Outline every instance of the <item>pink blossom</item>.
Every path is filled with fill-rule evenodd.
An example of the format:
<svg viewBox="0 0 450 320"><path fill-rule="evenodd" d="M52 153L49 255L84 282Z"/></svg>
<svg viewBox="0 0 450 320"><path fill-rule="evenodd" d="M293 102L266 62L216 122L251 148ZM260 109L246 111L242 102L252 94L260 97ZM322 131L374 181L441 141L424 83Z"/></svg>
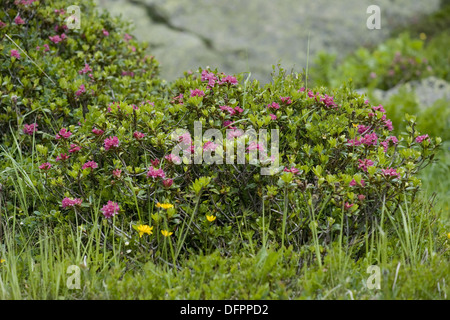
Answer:
<svg viewBox="0 0 450 320"><path fill-rule="evenodd" d="M25 21L18 15L14 20L15 24L20 25L25 24Z"/></svg>
<svg viewBox="0 0 450 320"><path fill-rule="evenodd" d="M89 168L94 169L98 168L98 164L96 162L92 161L89 161L85 163L82 167L83 171L84 170Z"/></svg>
<svg viewBox="0 0 450 320"><path fill-rule="evenodd" d="M249 147L247 147L248 152L249 151L254 150L258 150L263 151L263 147L259 144L258 145L255 141L251 141L249 144Z"/></svg>
<svg viewBox="0 0 450 320"><path fill-rule="evenodd" d="M374 162L372 160L368 159L363 159L365 160L358 159L359 163L358 168L362 169L363 171L367 172L368 167L373 166Z"/></svg>
<svg viewBox="0 0 450 320"><path fill-rule="evenodd" d="M60 155L56 157L55 161L59 162L60 161L65 161L69 159L71 157L69 156L65 153L61 153Z"/></svg>
<svg viewBox="0 0 450 320"><path fill-rule="evenodd" d="M386 168L388 169L382 169L382 171L383 175L388 176L397 176L395 177L400 178L400 174L396 172L396 169Z"/></svg>
<svg viewBox="0 0 450 320"><path fill-rule="evenodd" d="M125 34L124 36L124 40L127 42L131 40L132 38L133 37L128 34Z"/></svg>
<svg viewBox="0 0 450 320"><path fill-rule="evenodd" d="M385 121L385 125L389 131L392 131L394 129L393 126L392 121L389 119Z"/></svg>
<svg viewBox="0 0 450 320"><path fill-rule="evenodd" d="M290 97L289 96L287 97L280 97L281 101L284 103L288 104L288 105L292 103L292 101Z"/></svg>
<svg viewBox="0 0 450 320"><path fill-rule="evenodd" d="M235 138L239 137L243 135L243 130L237 129L227 129L227 139L230 140L234 139Z"/></svg>
<svg viewBox="0 0 450 320"><path fill-rule="evenodd" d="M39 169L44 170L48 170L53 166L48 162L44 163L39 166Z"/></svg>
<svg viewBox="0 0 450 320"><path fill-rule="evenodd" d="M238 83L237 79L233 76L228 75L221 80L223 84L224 83L236 84Z"/></svg>
<svg viewBox="0 0 450 320"><path fill-rule="evenodd" d="M60 133L56 134L55 138L58 140L62 138L65 139L67 139L73 134L65 128L63 128L58 132Z"/></svg>
<svg viewBox="0 0 450 320"><path fill-rule="evenodd" d="M334 98L333 96L329 96L326 94L320 98L320 102L324 103L326 107L337 107L336 103L334 102Z"/></svg>
<svg viewBox="0 0 450 320"><path fill-rule="evenodd" d="M208 70L203 70L201 76L201 80L204 81L208 81L208 87L214 87L215 84L217 80L217 78L213 72L209 72Z"/></svg>
<svg viewBox="0 0 450 320"><path fill-rule="evenodd" d="M93 128L92 131L95 135L101 135L105 132L102 130L97 128Z"/></svg>
<svg viewBox="0 0 450 320"><path fill-rule="evenodd" d="M218 146L218 144L216 144L211 141L207 141L203 146L203 150L206 151L215 151Z"/></svg>
<svg viewBox="0 0 450 320"><path fill-rule="evenodd" d="M6 26L6 25L7 24L2 21L0 21L0 28L2 28Z"/></svg>
<svg viewBox="0 0 450 320"><path fill-rule="evenodd" d="M81 84L79 88L75 93L75 94L77 97L86 92L86 89L84 84L82 84L82 86Z"/></svg>
<svg viewBox="0 0 450 320"><path fill-rule="evenodd" d="M114 169L116 170L113 170L112 174L117 178L120 178L121 176L122 170L118 169Z"/></svg>
<svg viewBox="0 0 450 320"><path fill-rule="evenodd" d="M73 199L65 197L62 201L62 207L64 208L77 206L81 206L82 200L78 198Z"/></svg>
<svg viewBox="0 0 450 320"><path fill-rule="evenodd" d="M56 36L49 36L49 38L52 42L56 44L62 41L64 39L60 39L62 38L58 35L54 35Z"/></svg>
<svg viewBox="0 0 450 320"><path fill-rule="evenodd" d="M44 52L46 52L50 51L49 45L48 44L44 44Z"/></svg>
<svg viewBox="0 0 450 320"><path fill-rule="evenodd" d="M298 175L300 172L300 170L294 167L291 167L289 170L286 166L284 169L284 172L290 172L294 174L294 175Z"/></svg>
<svg viewBox="0 0 450 320"><path fill-rule="evenodd" d="M119 213L120 209L119 205L115 202L111 201L108 201L106 205L103 206L101 210L100 210L107 219Z"/></svg>
<svg viewBox="0 0 450 320"><path fill-rule="evenodd" d="M361 139L361 143L367 145L376 145L376 144L378 140L378 136L373 132L374 133L367 134Z"/></svg>
<svg viewBox="0 0 450 320"><path fill-rule="evenodd" d="M179 95L174 97L171 102L172 103L184 104L183 103L183 94L180 93Z"/></svg>
<svg viewBox="0 0 450 320"><path fill-rule="evenodd" d="M355 186L357 185L357 181L356 183L355 179L352 179L352 180L349 185L351 186ZM360 183L362 187L365 187L365 181L363 180L362 179Z"/></svg>
<svg viewBox="0 0 450 320"><path fill-rule="evenodd" d="M113 147L116 148L119 146L119 140L117 136L113 136L113 137L106 138L104 141L104 146L106 151Z"/></svg>
<svg viewBox="0 0 450 320"><path fill-rule="evenodd" d="M200 97L205 96L205 94L202 90L198 89L193 90L189 91L191 92L191 97L200 96Z"/></svg>
<svg viewBox="0 0 450 320"><path fill-rule="evenodd" d="M304 92L306 90L305 87L301 87L297 92Z"/></svg>
<svg viewBox="0 0 450 320"><path fill-rule="evenodd" d="M418 143L422 143L425 139L429 138L428 134L427 134L420 136L416 137L415 141ZM429 139L428 139L429 141L431 140Z"/></svg>
<svg viewBox="0 0 450 320"><path fill-rule="evenodd" d="M85 74L89 72L92 72L92 68L88 65L90 64L85 63L85 67L81 70L80 69L79 74Z"/></svg>
<svg viewBox="0 0 450 320"><path fill-rule="evenodd" d="M243 109L238 106L237 105L234 109L236 112L241 113L244 111Z"/></svg>
<svg viewBox="0 0 450 320"><path fill-rule="evenodd" d="M149 167L147 175L147 177L157 178L161 178L163 179L165 178L165 174L163 170L161 169L156 169L152 166L153 167Z"/></svg>
<svg viewBox="0 0 450 320"><path fill-rule="evenodd" d="M349 204L347 201L344 205L344 209L347 210L348 210L355 205L353 204Z"/></svg>
<svg viewBox="0 0 450 320"><path fill-rule="evenodd" d="M190 145L192 141L191 136L189 132L185 132L185 133L181 135L178 139L178 141L184 144L189 145Z"/></svg>
<svg viewBox="0 0 450 320"><path fill-rule="evenodd" d="M277 118L277 116L273 114L270 114L271 120L276 120Z"/></svg>
<svg viewBox="0 0 450 320"><path fill-rule="evenodd" d="M133 133L133 137L138 140L139 140L143 139L146 135L144 133L137 131L136 131Z"/></svg>
<svg viewBox="0 0 450 320"><path fill-rule="evenodd" d="M219 106L220 110L225 111L227 111L230 115L234 115L236 111L231 107L225 105L223 106Z"/></svg>
<svg viewBox="0 0 450 320"><path fill-rule="evenodd" d="M168 188L172 186L173 182L173 180L171 179L166 179L162 181L164 182L163 183L164 187Z"/></svg>
<svg viewBox="0 0 450 320"><path fill-rule="evenodd" d="M19 52L18 51L18 50L13 49L11 50L10 51L10 56L12 57L16 57L14 58L20 59L21 57Z"/></svg>
<svg viewBox="0 0 450 320"><path fill-rule="evenodd" d="M362 142L358 139L360 138L356 137L353 139L348 139L347 142L350 146L358 146L362 144Z"/></svg>
<svg viewBox="0 0 450 320"><path fill-rule="evenodd" d="M39 126L35 123L31 124L25 124L23 130L24 133L28 135L33 135L35 131L36 133L37 131L37 127Z"/></svg>
<svg viewBox="0 0 450 320"><path fill-rule="evenodd" d="M370 78L373 79L374 79L378 76L377 75L375 72L371 72L370 74Z"/></svg>
<svg viewBox="0 0 450 320"><path fill-rule="evenodd" d="M77 152L81 150L81 146L75 145L76 144L71 144L70 147L69 153L73 153Z"/></svg>
<svg viewBox="0 0 450 320"><path fill-rule="evenodd" d="M375 111L379 111L383 113L384 113L386 112L382 105L378 105L380 106L372 106L372 109Z"/></svg>
<svg viewBox="0 0 450 320"><path fill-rule="evenodd" d="M370 130L370 126L358 125L358 133L361 134L367 133Z"/></svg>
<svg viewBox="0 0 450 320"><path fill-rule="evenodd" d="M109 36L109 32L107 30L103 29L102 32L104 36Z"/></svg>
<svg viewBox="0 0 450 320"><path fill-rule="evenodd" d="M312 91L308 91L308 97L312 98L316 96L315 95Z"/></svg>
<svg viewBox="0 0 450 320"><path fill-rule="evenodd" d="M62 40L64 40L68 37L64 34L66 33L62 33L60 37L61 37Z"/></svg>
<svg viewBox="0 0 450 320"><path fill-rule="evenodd" d="M280 108L280 105L278 103L274 102L270 103L267 105L267 108L278 109Z"/></svg>
<svg viewBox="0 0 450 320"><path fill-rule="evenodd" d="M168 154L170 155L166 155L165 158L168 162L177 164L181 163L181 158L180 160L179 156L172 154Z"/></svg>
<svg viewBox="0 0 450 320"><path fill-rule="evenodd" d="M358 194L358 199L359 201L363 201L365 199L365 195L360 194L359 196Z"/></svg>
<svg viewBox="0 0 450 320"><path fill-rule="evenodd" d="M159 159L155 159L150 161L153 167L157 167L160 163L160 160Z"/></svg>

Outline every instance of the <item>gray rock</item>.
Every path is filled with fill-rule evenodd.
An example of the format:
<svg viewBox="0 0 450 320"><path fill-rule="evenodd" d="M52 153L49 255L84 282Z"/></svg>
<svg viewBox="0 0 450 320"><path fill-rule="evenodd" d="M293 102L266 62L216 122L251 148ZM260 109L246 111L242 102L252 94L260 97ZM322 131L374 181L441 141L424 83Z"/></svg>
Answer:
<svg viewBox="0 0 450 320"><path fill-rule="evenodd" d="M230 74L251 71L252 77L264 82L269 80L273 65L279 62L285 69L299 71L306 69L308 40L310 44L310 64L315 53L323 49L340 57L362 45L374 45L385 39L393 28L413 21L421 14L429 14L439 8L439 0L351 0L341 1L319 0L275 0L269 1L253 0L97 0L101 7L108 9L114 15L121 14L125 19L133 21L136 28L134 35L140 40L149 42L151 52L162 63L162 77L171 80L181 75L185 70L195 70L199 67L209 66ZM371 15L366 13L368 5L377 4L381 10L381 30L369 30L366 26L366 20Z"/></svg>

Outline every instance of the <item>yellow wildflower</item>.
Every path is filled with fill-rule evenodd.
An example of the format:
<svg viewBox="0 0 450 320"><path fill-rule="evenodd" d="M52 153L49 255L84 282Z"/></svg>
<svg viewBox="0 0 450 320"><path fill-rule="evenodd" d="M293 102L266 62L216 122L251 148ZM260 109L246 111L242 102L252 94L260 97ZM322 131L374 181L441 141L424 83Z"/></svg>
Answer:
<svg viewBox="0 0 450 320"><path fill-rule="evenodd" d="M427 38L426 34L422 32L422 34L421 32L419 36L421 40L426 40Z"/></svg>
<svg viewBox="0 0 450 320"><path fill-rule="evenodd" d="M6 261L7 260L1 259L0 258L0 263L2 263Z"/></svg>
<svg viewBox="0 0 450 320"><path fill-rule="evenodd" d="M210 222L211 222L215 221L217 217L213 215L206 215L206 219Z"/></svg>
<svg viewBox="0 0 450 320"><path fill-rule="evenodd" d="M152 234L153 226L151 227L147 225L140 225L137 227L137 231L139 232L140 237L142 237L145 233L149 235L151 235Z"/></svg>
<svg viewBox="0 0 450 320"><path fill-rule="evenodd" d="M447 234L448 239L450 239L450 233Z"/></svg>
<svg viewBox="0 0 450 320"><path fill-rule="evenodd" d="M173 233L174 232L170 232L167 230L161 230L161 232L164 237L168 237L172 235Z"/></svg>
<svg viewBox="0 0 450 320"><path fill-rule="evenodd" d="M162 208L168 210L166 209L173 208L173 205L168 203L164 203L162 204L158 202L156 205L157 208Z"/></svg>
<svg viewBox="0 0 450 320"><path fill-rule="evenodd" d="M354 126L352 127L358 127L359 124L354 124L355 123L351 124Z"/></svg>

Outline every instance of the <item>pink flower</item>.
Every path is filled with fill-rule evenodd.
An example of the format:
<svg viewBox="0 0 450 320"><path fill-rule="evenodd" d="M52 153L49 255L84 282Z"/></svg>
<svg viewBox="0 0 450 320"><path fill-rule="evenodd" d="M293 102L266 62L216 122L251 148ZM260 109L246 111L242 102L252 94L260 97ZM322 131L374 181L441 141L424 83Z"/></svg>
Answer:
<svg viewBox="0 0 450 320"><path fill-rule="evenodd" d="M35 123L31 124L25 124L23 130L24 133L28 135L33 135L35 131L36 133L37 131L37 127L39 126Z"/></svg>
<svg viewBox="0 0 450 320"><path fill-rule="evenodd" d="M77 152L81 150L81 146L78 146L74 144L71 144L70 147L69 153L73 153Z"/></svg>
<svg viewBox="0 0 450 320"><path fill-rule="evenodd" d="M284 169L284 172L290 172L294 174L297 174L297 176L300 172L300 170L294 167L291 167L289 170L286 166Z"/></svg>
<svg viewBox="0 0 450 320"><path fill-rule="evenodd" d="M229 127L231 129L236 129L236 127L231 126L233 123L233 121L227 120L225 122L224 120L223 126L225 127Z"/></svg>
<svg viewBox="0 0 450 320"><path fill-rule="evenodd" d="M208 70L203 70L201 76L201 80L204 81L208 81L208 86L213 88L217 80L217 78L213 72L209 72Z"/></svg>
<svg viewBox="0 0 450 320"><path fill-rule="evenodd" d="M16 57L14 58L20 59L21 57L19 52L18 51L18 50L13 49L11 50L10 51L10 56L12 57Z"/></svg>
<svg viewBox="0 0 450 320"><path fill-rule="evenodd" d="M116 148L119 146L119 140L117 136L113 136L113 137L106 138L104 141L104 146L106 151L113 147Z"/></svg>
<svg viewBox="0 0 450 320"><path fill-rule="evenodd" d="M230 115L234 115L236 112L233 108L225 105L223 106L219 106L220 110L225 111L227 111Z"/></svg>
<svg viewBox="0 0 450 320"><path fill-rule="evenodd" d="M161 169L156 169L153 167L149 167L149 170L147 174L147 177L156 178L160 178L164 179L165 178L165 174L163 170Z"/></svg>
<svg viewBox="0 0 450 320"><path fill-rule="evenodd" d="M320 102L324 103L326 107L337 107L336 103L334 101L334 97L332 96L328 96L326 93L324 96L320 98Z"/></svg>
<svg viewBox="0 0 450 320"><path fill-rule="evenodd" d="M274 102L270 103L267 105L267 109L268 108L276 109L276 110L280 108L280 105L278 103Z"/></svg>
<svg viewBox="0 0 450 320"><path fill-rule="evenodd" d="M429 138L428 134L427 134L420 136L416 137L415 141L418 143L422 143L425 139ZM429 141L431 140L429 139L428 139Z"/></svg>
<svg viewBox="0 0 450 320"><path fill-rule="evenodd" d="M2 28L6 26L6 25L7 24L2 21L0 21L0 28Z"/></svg>
<svg viewBox="0 0 450 320"><path fill-rule="evenodd" d="M227 129L227 139L230 140L231 140L238 137L242 136L244 132L242 131L244 130L236 129Z"/></svg>
<svg viewBox="0 0 450 320"><path fill-rule="evenodd" d="M68 37L64 34L66 33L62 33L60 37L61 37L62 40L64 40Z"/></svg>
<svg viewBox="0 0 450 320"><path fill-rule="evenodd" d="M366 145L376 145L376 144L378 140L378 136L373 132L374 133L367 134L361 139L361 143L362 143Z"/></svg>
<svg viewBox="0 0 450 320"><path fill-rule="evenodd" d="M104 36L109 36L109 32L107 30L103 29L102 32Z"/></svg>
<svg viewBox="0 0 450 320"><path fill-rule="evenodd" d="M355 139L351 139L347 140L347 143L351 146L358 146L362 144L362 143L359 139L358 137L353 138Z"/></svg>
<svg viewBox="0 0 450 320"><path fill-rule="evenodd" d="M49 45L48 44L44 44L44 52L46 52L50 51Z"/></svg>
<svg viewBox="0 0 450 320"><path fill-rule="evenodd" d="M65 197L62 201L62 207L65 208L69 207L80 206L82 202L82 200L78 198L72 199Z"/></svg>
<svg viewBox="0 0 450 320"><path fill-rule="evenodd" d="M105 132L103 130L96 128L95 128L91 131L96 135L101 135Z"/></svg>
<svg viewBox="0 0 450 320"><path fill-rule="evenodd" d="M106 205L103 206L101 210L100 210L107 219L119 213L120 209L119 205L116 203L112 201L108 201Z"/></svg>
<svg viewBox="0 0 450 320"><path fill-rule="evenodd" d="M389 119L388 118L385 122L385 125L389 131L392 131L393 129L392 121Z"/></svg>
<svg viewBox="0 0 450 320"><path fill-rule="evenodd" d="M132 36L128 35L130 34L125 34L124 36L124 40L127 42L132 39Z"/></svg>
<svg viewBox="0 0 450 320"><path fill-rule="evenodd" d="M348 210L352 207L353 207L354 204L349 204L347 201L344 205L344 209L347 210Z"/></svg>
<svg viewBox="0 0 450 320"><path fill-rule="evenodd" d="M145 136L145 134L138 131L135 131L133 134L134 138L138 140L140 140L144 138Z"/></svg>
<svg viewBox="0 0 450 320"><path fill-rule="evenodd" d="M205 96L205 94L202 90L196 89L195 90L191 90L191 97L200 96Z"/></svg>
<svg viewBox="0 0 450 320"><path fill-rule="evenodd" d="M181 163L181 158L180 160L179 156L172 154L168 154L170 155L166 155L165 158L168 162L177 164Z"/></svg>
<svg viewBox="0 0 450 320"><path fill-rule="evenodd" d="M112 174L117 178L120 178L121 176L122 170L118 169L114 169L116 170L113 170Z"/></svg>
<svg viewBox="0 0 450 320"><path fill-rule="evenodd" d="M382 169L382 171L383 175L388 176L397 176L395 177L400 178L400 174L396 172L396 170L394 169L389 168L385 169Z"/></svg>
<svg viewBox="0 0 450 320"><path fill-rule="evenodd" d="M241 113L244 111L243 109L238 106L237 105L234 109L236 112Z"/></svg>
<svg viewBox="0 0 450 320"><path fill-rule="evenodd" d="M359 163L358 169L359 168L363 170L363 171L367 172L368 167L373 166L374 162L372 160L368 159L363 159L365 160L358 159Z"/></svg>
<svg viewBox="0 0 450 320"><path fill-rule="evenodd" d="M58 35L54 35L56 36L49 36L49 38L52 42L56 44L62 41L64 39L60 39L62 38Z"/></svg>
<svg viewBox="0 0 450 320"><path fill-rule="evenodd" d="M277 118L277 116L273 114L270 114L271 120L276 120Z"/></svg>
<svg viewBox="0 0 450 320"><path fill-rule="evenodd" d="M249 147L247 147L248 152L249 151L254 150L258 150L263 151L263 147L259 144L258 145L255 141L251 141L249 144Z"/></svg>
<svg viewBox="0 0 450 320"><path fill-rule="evenodd" d="M73 134L65 128L63 128L58 132L60 133L56 134L55 138L58 140L62 138L67 139Z"/></svg>
<svg viewBox="0 0 450 320"><path fill-rule="evenodd" d="M370 74L370 78L373 79L374 79L378 76L377 75L375 72L371 72Z"/></svg>
<svg viewBox="0 0 450 320"><path fill-rule="evenodd" d="M367 133L370 130L370 126L358 125L358 133L361 134Z"/></svg>
<svg viewBox="0 0 450 320"><path fill-rule="evenodd" d="M25 24L25 21L18 15L14 20L15 24L20 25Z"/></svg>
<svg viewBox="0 0 450 320"><path fill-rule="evenodd" d="M356 186L357 184L357 183L354 178L350 183L349 185L352 186ZM363 180L361 180L361 183L360 183L362 187L365 187L365 181Z"/></svg>
<svg viewBox="0 0 450 320"><path fill-rule="evenodd" d="M308 97L312 98L315 97L314 93L312 91L308 91Z"/></svg>
<svg viewBox="0 0 450 320"><path fill-rule="evenodd" d="M185 132L185 133L181 135L178 139L178 141L184 144L189 145L190 145L192 141L191 136L189 132Z"/></svg>
<svg viewBox="0 0 450 320"><path fill-rule="evenodd" d="M171 179L166 179L162 181L164 182L163 183L164 187L168 188L172 186L173 182L173 180Z"/></svg>
<svg viewBox="0 0 450 320"><path fill-rule="evenodd" d="M280 97L281 101L284 103L288 104L288 105L292 103L292 101L290 97L289 96L287 97Z"/></svg>
<svg viewBox="0 0 450 320"><path fill-rule="evenodd" d="M60 155L56 157L55 161L59 162L60 161L65 161L69 159L71 157L69 156L65 153L61 153Z"/></svg>
<svg viewBox="0 0 450 320"><path fill-rule="evenodd" d="M82 84L79 88L75 93L75 94L77 97L86 92L86 89L84 84Z"/></svg>
<svg viewBox="0 0 450 320"><path fill-rule="evenodd" d="M39 169L44 170L48 170L53 166L48 162L44 163L39 166Z"/></svg>
<svg viewBox="0 0 450 320"><path fill-rule="evenodd" d="M384 113L386 112L382 105L378 105L380 106L372 106L372 109L375 111L379 111L383 113Z"/></svg>
<svg viewBox="0 0 450 320"><path fill-rule="evenodd" d="M159 165L160 161L159 159L155 159L150 161L153 167L157 167Z"/></svg>
<svg viewBox="0 0 450 320"><path fill-rule="evenodd" d="M92 161L89 161L85 163L82 167L83 171L84 170L89 168L94 169L98 168L98 164L96 162Z"/></svg>
<svg viewBox="0 0 450 320"><path fill-rule="evenodd" d="M92 68L88 65L90 64L85 63L85 67L81 70L80 69L79 74L85 74L91 72L92 72Z"/></svg>
<svg viewBox="0 0 450 320"><path fill-rule="evenodd" d="M204 145L203 147L203 151L215 151L215 149L219 146L211 141L207 141Z"/></svg>
<svg viewBox="0 0 450 320"><path fill-rule="evenodd" d="M359 196L358 194L358 199L359 201L363 201L365 199L365 195L360 194Z"/></svg>
<svg viewBox="0 0 450 320"><path fill-rule="evenodd" d="M297 92L304 92L305 91L305 87L301 87Z"/></svg>
<svg viewBox="0 0 450 320"><path fill-rule="evenodd" d="M233 76L228 75L228 76L225 77L221 80L223 84L224 83L236 84L238 83L237 79Z"/></svg>

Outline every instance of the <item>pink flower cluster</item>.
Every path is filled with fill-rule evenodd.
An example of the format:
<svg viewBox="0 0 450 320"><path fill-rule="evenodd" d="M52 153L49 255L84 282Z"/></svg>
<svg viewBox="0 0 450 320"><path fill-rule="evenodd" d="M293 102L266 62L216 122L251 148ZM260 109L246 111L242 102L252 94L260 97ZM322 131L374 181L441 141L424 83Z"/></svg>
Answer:
<svg viewBox="0 0 450 320"><path fill-rule="evenodd" d="M268 110L270 108L271 108L276 110L280 108L280 105L278 103L274 102L270 103L267 105Z"/></svg>
<svg viewBox="0 0 450 320"><path fill-rule="evenodd" d="M81 84L79 88L75 93L75 95L78 97L87 91L86 90L84 83L83 85L82 83L82 86Z"/></svg>
<svg viewBox="0 0 450 320"><path fill-rule="evenodd" d="M119 145L119 140L117 136L113 136L113 137L106 138L104 141L104 146L106 151L107 151L112 148L117 148Z"/></svg>
<svg viewBox="0 0 450 320"><path fill-rule="evenodd" d="M208 141L204 143L203 147L203 151L215 151L218 146L218 144L215 144L215 143L211 141Z"/></svg>
<svg viewBox="0 0 450 320"><path fill-rule="evenodd" d="M65 139L67 139L73 134L65 128L63 128L58 132L60 133L56 134L55 138L58 140L62 138Z"/></svg>
<svg viewBox="0 0 450 320"><path fill-rule="evenodd" d="M384 152L387 152L389 144L389 142L391 142L395 145L399 144L398 143L398 141L397 137L393 136L388 137L385 141L379 143L384 147Z"/></svg>
<svg viewBox="0 0 450 320"><path fill-rule="evenodd" d="M383 174L383 175L388 176L397 176L395 177L400 178L400 174L395 170L397 169L390 168L386 168L388 169L383 169L381 170Z"/></svg>
<svg viewBox="0 0 450 320"><path fill-rule="evenodd" d="M352 179L352 180L349 185L351 186L355 186L357 185L357 181L356 183L355 179ZM365 187L365 181L363 180L362 179L360 183L362 187Z"/></svg>
<svg viewBox="0 0 450 320"><path fill-rule="evenodd" d="M14 23L18 25L22 25L26 23L25 22L20 16L19 14L14 20Z"/></svg>
<svg viewBox="0 0 450 320"><path fill-rule="evenodd" d="M286 97L280 97L281 101L286 104L288 105L292 103L292 101L290 97L288 96Z"/></svg>
<svg viewBox="0 0 450 320"><path fill-rule="evenodd" d="M165 174L163 170L161 169L156 169L152 166L150 167L149 167L147 175L148 178L160 178L164 179L165 178Z"/></svg>
<svg viewBox="0 0 450 320"><path fill-rule="evenodd" d="M170 154L165 156L165 159L170 163L180 164L181 162L181 158L180 160L179 156L172 154Z"/></svg>
<svg viewBox="0 0 450 320"><path fill-rule="evenodd" d="M60 155L56 157L55 161L59 162L60 161L65 161L69 159L71 157L65 153L61 153Z"/></svg>
<svg viewBox="0 0 450 320"><path fill-rule="evenodd" d="M376 145L376 144L378 140L378 136L373 132L374 133L369 133L365 135L360 139L357 137L353 139L349 139L348 141L349 145L354 146L358 146L362 144L369 146L370 145Z"/></svg>
<svg viewBox="0 0 450 320"><path fill-rule="evenodd" d="M89 161L85 163L82 167L83 170L90 168L90 169L94 169L98 168L98 164L96 162L92 161Z"/></svg>
<svg viewBox="0 0 450 320"><path fill-rule="evenodd" d="M419 136L414 140L418 143L422 143L425 139L429 138L428 134L424 134L426 135Z"/></svg>
<svg viewBox="0 0 450 320"><path fill-rule="evenodd" d="M105 132L102 130L97 128L93 128L92 131L95 135L99 135L98 136L103 134Z"/></svg>
<svg viewBox="0 0 450 320"><path fill-rule="evenodd" d="M144 133L137 131L136 131L133 133L133 137L138 140L139 140L143 139L146 135Z"/></svg>
<svg viewBox="0 0 450 320"><path fill-rule="evenodd" d="M62 201L62 207L65 208L69 207L80 206L82 204L82 200L78 198L72 199L65 197Z"/></svg>
<svg viewBox="0 0 450 320"><path fill-rule="evenodd" d="M33 135L35 131L36 133L37 131L37 127L39 126L35 123L31 124L25 124L23 130L24 133L28 135Z"/></svg>
<svg viewBox="0 0 450 320"><path fill-rule="evenodd" d="M199 89L197 89L189 91L191 92L191 97L199 96L201 97L205 96L205 95L204 91L203 91Z"/></svg>
<svg viewBox="0 0 450 320"><path fill-rule="evenodd" d="M21 57L19 52L18 51L18 50L13 49L11 50L10 51L10 56L12 57L16 57L14 58L20 59Z"/></svg>
<svg viewBox="0 0 450 320"><path fill-rule="evenodd" d="M92 72L92 68L88 65L90 64L85 63L85 67L81 70L80 69L79 74L85 74L91 72Z"/></svg>
<svg viewBox="0 0 450 320"><path fill-rule="evenodd" d="M76 144L71 144L70 146L69 153L75 153L81 150L81 146L75 145Z"/></svg>
<svg viewBox="0 0 450 320"><path fill-rule="evenodd" d="M61 36L57 35L53 36L49 36L49 38L52 42L56 44L63 41L63 40L67 38L65 34L63 34L65 33L61 34Z"/></svg>
<svg viewBox="0 0 450 320"><path fill-rule="evenodd" d="M40 170L48 170L53 166L48 162L41 164L39 167Z"/></svg>
<svg viewBox="0 0 450 320"><path fill-rule="evenodd" d="M100 210L107 219L119 213L120 209L119 205L115 202L109 200L106 205L103 206L101 210Z"/></svg>
<svg viewBox="0 0 450 320"><path fill-rule="evenodd" d="M291 167L289 170L286 166L284 169L284 172L290 172L297 175L300 173L300 170L294 167Z"/></svg>
<svg viewBox="0 0 450 320"><path fill-rule="evenodd" d="M358 168L363 170L363 171L367 172L368 167L373 166L374 162L372 160L368 159L363 159L365 160L358 159L359 164L358 167Z"/></svg>
<svg viewBox="0 0 450 320"><path fill-rule="evenodd" d="M232 116L238 113L238 114L243 112L244 110L238 106L235 107L235 108L228 106L224 105L219 107L221 111L226 111Z"/></svg>

